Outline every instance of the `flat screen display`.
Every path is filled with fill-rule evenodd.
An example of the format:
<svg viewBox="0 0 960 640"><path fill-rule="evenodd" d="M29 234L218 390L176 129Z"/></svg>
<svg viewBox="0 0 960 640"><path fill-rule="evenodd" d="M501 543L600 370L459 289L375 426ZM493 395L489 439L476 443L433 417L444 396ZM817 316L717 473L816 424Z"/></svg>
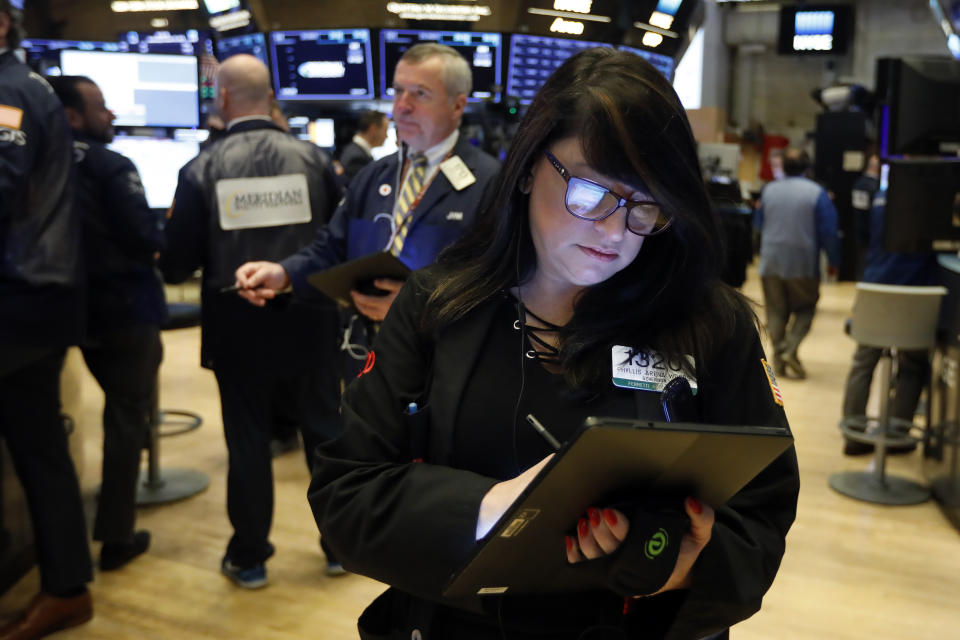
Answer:
<svg viewBox="0 0 960 640"><path fill-rule="evenodd" d="M393 98L392 77L397 63L404 52L412 46L421 42L432 42L452 47L463 55L469 64L472 72L472 93L467 97L469 101L499 100L500 95L496 88L501 85L501 51L502 36L498 33L414 30L401 30L383 29L380 33L380 96Z"/></svg>
<svg viewBox="0 0 960 640"><path fill-rule="evenodd" d="M203 4L208 14L213 15L226 12L240 7L240 0L203 0Z"/></svg>
<svg viewBox="0 0 960 640"><path fill-rule="evenodd" d="M252 55L261 60L265 65L269 66L266 42L264 35L260 33L252 33L248 34L219 38L216 43L217 57L220 62L224 61L231 56L240 53L244 53Z"/></svg>
<svg viewBox="0 0 960 640"><path fill-rule="evenodd" d="M27 63L36 71L42 75L49 76L55 76L62 75L60 57L63 50L103 51L120 52L128 52L128 46L126 42L83 41L69 40L35 39L31 38L22 40L21 47L25 50Z"/></svg>
<svg viewBox="0 0 960 640"><path fill-rule="evenodd" d="M510 41L510 52L508 65L507 94L519 98L523 104L529 104L536 93L553 71L572 55L584 49L594 47L610 47L610 44L523 34L512 34Z"/></svg>
<svg viewBox="0 0 960 640"><path fill-rule="evenodd" d="M327 118L320 118L311 122L309 126L309 131L311 142L320 147L327 149L333 149L335 145L335 123L333 119Z"/></svg>
<svg viewBox="0 0 960 640"><path fill-rule="evenodd" d="M185 164L196 156L199 150L199 143L195 140L176 140L172 139L130 136L117 136L108 147L130 159L136 166L143 184L149 206L158 209L168 209L172 204L178 180L178 172Z"/></svg>
<svg viewBox="0 0 960 640"><path fill-rule="evenodd" d="M209 32L193 29L183 31L167 31L145 32L130 31L123 35L123 39L128 45L130 51L142 53L157 53L187 55L194 55L213 54L213 41Z"/></svg>
<svg viewBox="0 0 960 640"><path fill-rule="evenodd" d="M61 53L62 70L65 75L84 75L89 77L100 87L107 105L116 115L115 126L145 126L196 127L199 123L199 90L197 58L193 56L66 50Z"/></svg>
<svg viewBox="0 0 960 640"><path fill-rule="evenodd" d="M852 24L852 9L850 5L805 5L799 6L781 7L778 43L778 53L783 54L813 55L822 54L844 54L848 48Z"/></svg>
<svg viewBox="0 0 960 640"><path fill-rule="evenodd" d="M667 79L672 81L675 67L675 62L673 58L667 55L657 53L646 50L624 45L619 45L617 49L635 54L643 58L649 62L663 74Z"/></svg>
<svg viewBox="0 0 960 640"><path fill-rule="evenodd" d="M373 99L373 79L370 38L370 31L366 29L341 29L334 30L290 31L274 32L270 33L270 45L273 64L273 77L276 96L281 100L368 99Z"/></svg>

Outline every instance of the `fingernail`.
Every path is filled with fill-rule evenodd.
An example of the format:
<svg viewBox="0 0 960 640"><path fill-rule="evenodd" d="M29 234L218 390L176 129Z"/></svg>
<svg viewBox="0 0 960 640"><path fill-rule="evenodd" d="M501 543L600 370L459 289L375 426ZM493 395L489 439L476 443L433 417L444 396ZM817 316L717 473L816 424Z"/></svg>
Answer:
<svg viewBox="0 0 960 640"><path fill-rule="evenodd" d="M598 527L601 522L601 517L599 512L596 508L590 507L592 508L588 508L588 516L593 527Z"/></svg>
<svg viewBox="0 0 960 640"><path fill-rule="evenodd" d="M586 519L580 518L578 521L578 532L580 537L585 538L588 534L589 530L588 527L588 523Z"/></svg>
<svg viewBox="0 0 960 640"><path fill-rule="evenodd" d="M603 510L603 514L606 521L609 526L612 527L617 525L618 519L616 514L613 509L608 508Z"/></svg>
<svg viewBox="0 0 960 640"><path fill-rule="evenodd" d="M573 541L571 537L569 536L565 536L565 540L566 546L568 552L572 552L573 550Z"/></svg>
<svg viewBox="0 0 960 640"><path fill-rule="evenodd" d="M692 498L688 498L688 501L690 508L694 513L699 514L702 512L702 505L700 501L695 498L690 497Z"/></svg>

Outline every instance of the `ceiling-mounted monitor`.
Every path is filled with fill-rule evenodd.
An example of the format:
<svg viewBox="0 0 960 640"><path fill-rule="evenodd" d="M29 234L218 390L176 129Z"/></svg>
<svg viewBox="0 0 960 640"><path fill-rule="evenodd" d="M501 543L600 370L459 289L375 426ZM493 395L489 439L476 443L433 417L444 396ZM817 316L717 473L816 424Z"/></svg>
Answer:
<svg viewBox="0 0 960 640"><path fill-rule="evenodd" d="M250 33L241 35L225 37L221 37L216 40L216 45L217 59L222 62L231 56L236 54L243 53L255 56L262 61L265 65L269 66L266 41L265 36L261 33Z"/></svg>
<svg viewBox="0 0 960 640"><path fill-rule="evenodd" d="M380 95L386 98L393 98L392 78L396 65L403 53L413 45L424 42L430 42L450 46L459 52L469 63L472 75L472 91L468 97L468 101L499 100L500 94L498 89L502 82L501 76L502 34L496 33L449 31L382 29L380 33Z"/></svg>
<svg viewBox="0 0 960 640"><path fill-rule="evenodd" d="M80 75L89 77L100 87L107 105L116 115L115 126L197 127L199 123L199 90L197 58L193 56L66 50L60 54L63 75Z"/></svg>
<svg viewBox="0 0 960 640"><path fill-rule="evenodd" d="M194 55L213 54L213 40L210 32L205 30L190 29L181 31L128 31L123 34L121 40L126 42L130 51L142 53L158 53L180 55Z"/></svg>
<svg viewBox="0 0 960 640"><path fill-rule="evenodd" d="M513 34L510 39L510 51L506 87L507 95L519 98L523 104L529 104L548 76L568 58L583 49L595 47L612 47L609 43L593 42L536 35Z"/></svg>
<svg viewBox="0 0 960 640"><path fill-rule="evenodd" d="M373 99L373 71L371 55L370 34L369 29L332 29L327 30L293 31L279 31L270 33L270 45L275 93L278 99L287 100Z"/></svg>
<svg viewBox="0 0 960 640"><path fill-rule="evenodd" d="M128 47L126 42L112 42L41 39L27 38L20 43L25 52L28 65L42 75L49 76L61 75L61 51L69 50L127 52Z"/></svg>
<svg viewBox="0 0 960 640"><path fill-rule="evenodd" d="M617 49L635 54L643 58L649 62L663 74L668 80L672 81L675 68L675 60L670 56L653 52L648 50L624 45L619 45Z"/></svg>
<svg viewBox="0 0 960 640"><path fill-rule="evenodd" d="M841 55L846 53L850 43L853 24L853 9L851 5L813 5L804 4L793 6L781 6L778 45L778 53L786 55Z"/></svg>

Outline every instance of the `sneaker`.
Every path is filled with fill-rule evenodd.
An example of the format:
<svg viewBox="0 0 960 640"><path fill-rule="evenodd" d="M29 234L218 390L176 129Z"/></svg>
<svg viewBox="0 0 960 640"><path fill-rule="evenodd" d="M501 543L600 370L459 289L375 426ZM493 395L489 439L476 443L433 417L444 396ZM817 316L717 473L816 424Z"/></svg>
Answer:
<svg viewBox="0 0 960 640"><path fill-rule="evenodd" d="M221 567L221 572L238 586L248 589L256 589L264 587L268 584L265 563L260 563L248 568L244 568L237 565L227 558L224 558Z"/></svg>
<svg viewBox="0 0 960 640"><path fill-rule="evenodd" d="M327 576L334 577L345 575L347 572L343 566L339 561L334 561L328 560L326 566L325 572Z"/></svg>

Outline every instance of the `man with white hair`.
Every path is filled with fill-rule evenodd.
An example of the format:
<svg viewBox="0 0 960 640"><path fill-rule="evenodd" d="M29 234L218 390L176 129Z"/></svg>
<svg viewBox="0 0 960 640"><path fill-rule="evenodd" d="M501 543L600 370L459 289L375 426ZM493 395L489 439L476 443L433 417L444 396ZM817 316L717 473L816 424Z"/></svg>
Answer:
<svg viewBox="0 0 960 640"><path fill-rule="evenodd" d="M308 459L318 441L334 435L337 421L336 312L331 301L298 301L282 295L265 308L251 306L231 292L237 266L258 256L278 260L303 247L327 223L341 193L328 156L317 147L288 135L270 119L273 96L266 67L253 56L241 54L230 57L220 66L216 78L216 104L227 132L182 169L166 229L166 249L158 262L167 282L181 282L203 267L201 365L214 371L220 391L224 430L229 455L227 510L234 532L222 561L221 571L240 587L255 588L267 585L265 562L275 550L268 540L273 508L273 490L270 441L278 407L297 417Z"/></svg>
<svg viewBox="0 0 960 640"><path fill-rule="evenodd" d="M431 264L440 251L459 237L473 222L486 186L499 169L499 162L472 145L458 132L472 84L469 64L455 49L434 43L420 43L403 53L393 74L394 99L393 118L401 148L398 153L365 166L350 183L346 196L327 228L321 231L310 246L279 262L256 261L242 265L235 274L241 295L255 305L261 305L291 284L295 294L309 295L307 276L340 263L380 251L390 251L413 270ZM372 283L379 292L351 292L353 303L364 317L377 323L383 319L403 282L380 277Z"/></svg>

